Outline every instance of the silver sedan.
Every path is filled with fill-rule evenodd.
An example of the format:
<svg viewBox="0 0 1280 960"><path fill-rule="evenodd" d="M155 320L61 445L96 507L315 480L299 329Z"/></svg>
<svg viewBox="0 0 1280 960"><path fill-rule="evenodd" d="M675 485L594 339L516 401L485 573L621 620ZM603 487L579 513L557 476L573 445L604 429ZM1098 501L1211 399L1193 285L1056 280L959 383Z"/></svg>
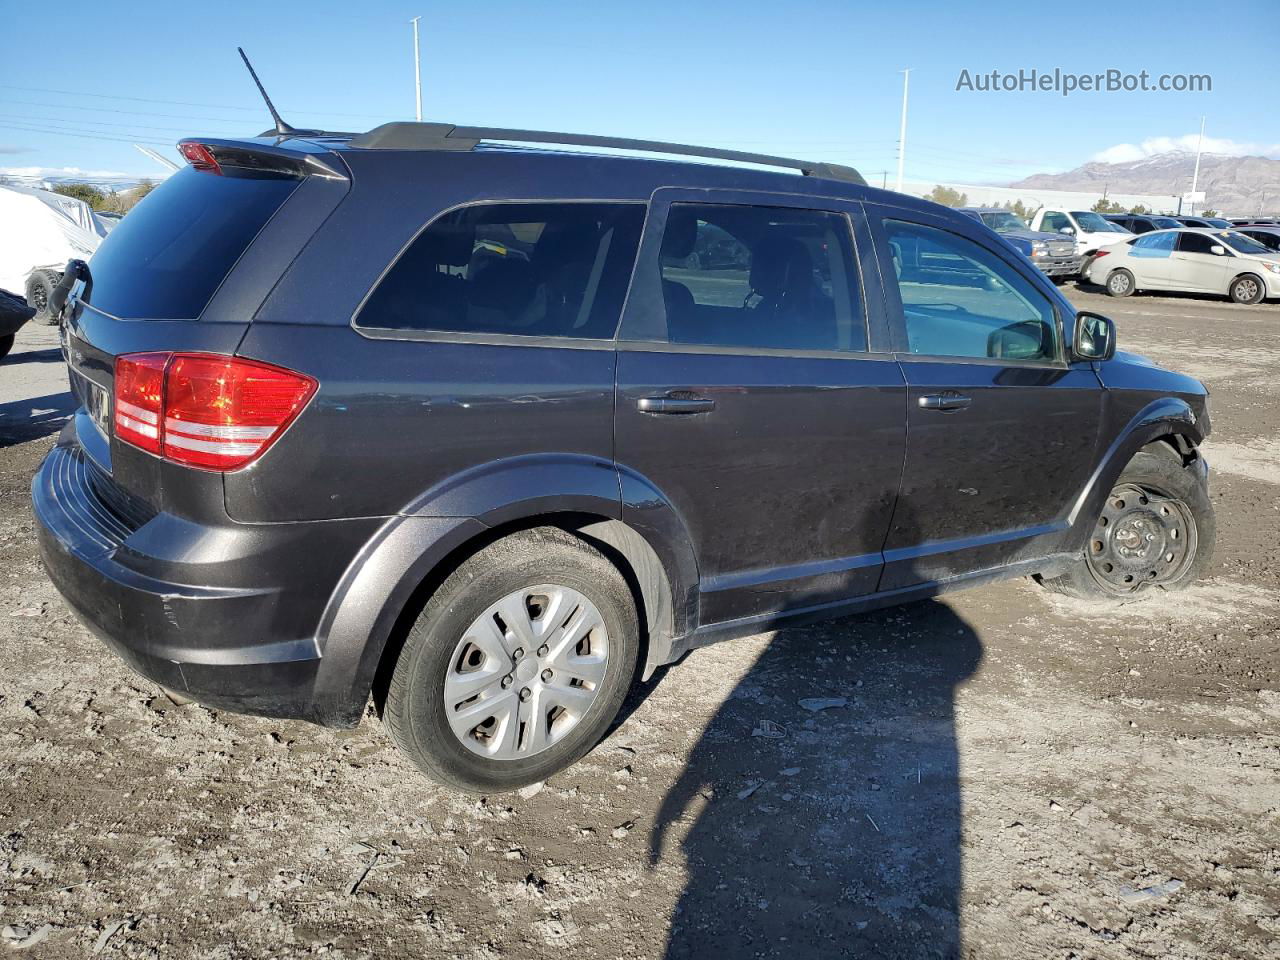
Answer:
<svg viewBox="0 0 1280 960"><path fill-rule="evenodd" d="M1280 252L1269 250L1262 244L1233 230L1186 228L1152 231L1100 250L1088 269L1088 280L1105 287L1110 296L1123 297L1140 290L1187 292L1227 295L1236 303L1258 303L1267 298L1280 298Z"/></svg>

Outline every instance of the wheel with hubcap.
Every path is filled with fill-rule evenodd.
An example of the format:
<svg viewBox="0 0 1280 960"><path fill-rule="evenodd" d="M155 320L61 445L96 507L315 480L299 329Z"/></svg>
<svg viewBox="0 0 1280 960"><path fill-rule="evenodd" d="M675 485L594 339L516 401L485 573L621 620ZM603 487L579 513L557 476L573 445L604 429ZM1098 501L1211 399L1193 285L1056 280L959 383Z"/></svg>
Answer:
<svg viewBox="0 0 1280 960"><path fill-rule="evenodd" d="M1106 499L1083 552L1062 574L1036 578L1050 590L1083 599L1116 601L1131 598L1155 587L1176 591L1204 575L1212 558L1216 528L1213 511L1205 486L1170 447L1158 443L1135 455Z"/></svg>
<svg viewBox="0 0 1280 960"><path fill-rule="evenodd" d="M393 740L430 778L476 792L504 791L540 781L572 764L594 746L616 716L634 673L638 648L637 618L630 590L618 569L594 548L564 530L543 528L518 533L490 545L462 564L432 596L407 637L386 690L384 717Z"/></svg>
<svg viewBox="0 0 1280 960"><path fill-rule="evenodd" d="M1134 275L1126 269L1121 268L1112 271L1106 281L1106 290L1109 295L1115 297L1127 297L1134 293L1136 289Z"/></svg>
<svg viewBox="0 0 1280 960"><path fill-rule="evenodd" d="M1232 301L1239 304L1255 304L1261 302L1265 295L1265 286L1259 278L1250 274L1246 274L1234 279L1229 288L1229 295Z"/></svg>

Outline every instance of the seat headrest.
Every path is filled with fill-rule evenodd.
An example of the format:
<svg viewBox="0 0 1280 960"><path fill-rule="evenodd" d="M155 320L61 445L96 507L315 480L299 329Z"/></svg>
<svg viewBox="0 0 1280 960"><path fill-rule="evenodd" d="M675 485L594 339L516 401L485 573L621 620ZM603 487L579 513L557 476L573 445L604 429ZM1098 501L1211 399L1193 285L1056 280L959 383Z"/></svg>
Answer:
<svg viewBox="0 0 1280 960"><path fill-rule="evenodd" d="M693 253L697 241L698 224L696 216L690 212L672 208L669 212L661 248L661 256L665 258L682 259Z"/></svg>
<svg viewBox="0 0 1280 960"><path fill-rule="evenodd" d="M766 236L753 247L749 282L752 289L766 299L776 299L787 293L794 293L812 284L813 262L808 250L800 240L788 236L775 234Z"/></svg>
<svg viewBox="0 0 1280 960"><path fill-rule="evenodd" d="M426 230L419 242L423 248L423 254L435 263L451 266L465 266L469 263L475 243L475 225L467 222L460 217L451 219L434 225Z"/></svg>
<svg viewBox="0 0 1280 960"><path fill-rule="evenodd" d="M512 320L532 299L535 285L532 268L527 260L509 259L493 256L482 258L472 264L468 271L467 290L468 300L472 306L502 311L508 314L508 319Z"/></svg>

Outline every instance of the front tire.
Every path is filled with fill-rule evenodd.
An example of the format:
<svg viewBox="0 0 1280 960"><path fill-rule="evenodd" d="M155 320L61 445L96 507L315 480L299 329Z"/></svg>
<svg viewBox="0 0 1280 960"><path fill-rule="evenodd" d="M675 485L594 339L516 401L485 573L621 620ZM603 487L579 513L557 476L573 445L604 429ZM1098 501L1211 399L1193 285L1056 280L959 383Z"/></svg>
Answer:
<svg viewBox="0 0 1280 960"><path fill-rule="evenodd" d="M10 335L0 336L0 360L8 355L15 343L15 333Z"/></svg>
<svg viewBox="0 0 1280 960"><path fill-rule="evenodd" d="M1231 300L1238 304L1257 304L1264 299L1266 290L1264 282L1257 276L1250 274L1245 274L1233 279L1228 291Z"/></svg>
<svg viewBox="0 0 1280 960"><path fill-rule="evenodd" d="M1126 269L1120 268L1112 271L1108 276L1105 284L1107 293L1111 296L1119 298L1131 296L1136 290L1136 282L1132 273Z"/></svg>
<svg viewBox="0 0 1280 960"><path fill-rule="evenodd" d="M631 592L619 570L600 552L562 529L546 527L513 534L483 549L459 566L433 594L405 640L387 688L383 716L394 743L431 779L469 792L506 792L545 779L578 761L602 738L617 715L635 672L639 643L636 609Z"/></svg>
<svg viewBox="0 0 1280 960"><path fill-rule="evenodd" d="M1116 602L1131 599L1156 590L1179 590L1205 575L1212 560L1217 526L1209 494L1192 469L1183 465L1173 450L1155 446L1138 452L1124 470L1107 499L1083 552L1058 576L1036 579L1051 591L1090 601Z"/></svg>

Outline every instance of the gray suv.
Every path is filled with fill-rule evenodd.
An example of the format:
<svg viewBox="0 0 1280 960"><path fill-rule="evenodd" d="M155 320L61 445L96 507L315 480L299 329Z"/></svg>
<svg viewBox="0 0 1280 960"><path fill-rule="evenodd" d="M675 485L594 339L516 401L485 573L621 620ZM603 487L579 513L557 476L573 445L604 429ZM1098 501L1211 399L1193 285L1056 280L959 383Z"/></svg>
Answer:
<svg viewBox="0 0 1280 960"><path fill-rule="evenodd" d="M91 268L73 261L54 295L77 410L33 480L34 509L48 574L86 625L142 675L211 707L353 727L372 698L395 741L427 775L464 789L498 792L540 780L576 761L607 732L630 685L700 645L1024 574L1071 595L1107 602L1186 584L1207 569L1215 532L1200 444L1210 430L1206 391L1198 381L1116 352L1112 322L1072 308L1047 278L979 222L943 207L868 186L849 168L675 145L398 122L359 135L314 133L181 143L188 165L151 194L102 242ZM548 149L558 142L755 163L755 167Z"/></svg>

